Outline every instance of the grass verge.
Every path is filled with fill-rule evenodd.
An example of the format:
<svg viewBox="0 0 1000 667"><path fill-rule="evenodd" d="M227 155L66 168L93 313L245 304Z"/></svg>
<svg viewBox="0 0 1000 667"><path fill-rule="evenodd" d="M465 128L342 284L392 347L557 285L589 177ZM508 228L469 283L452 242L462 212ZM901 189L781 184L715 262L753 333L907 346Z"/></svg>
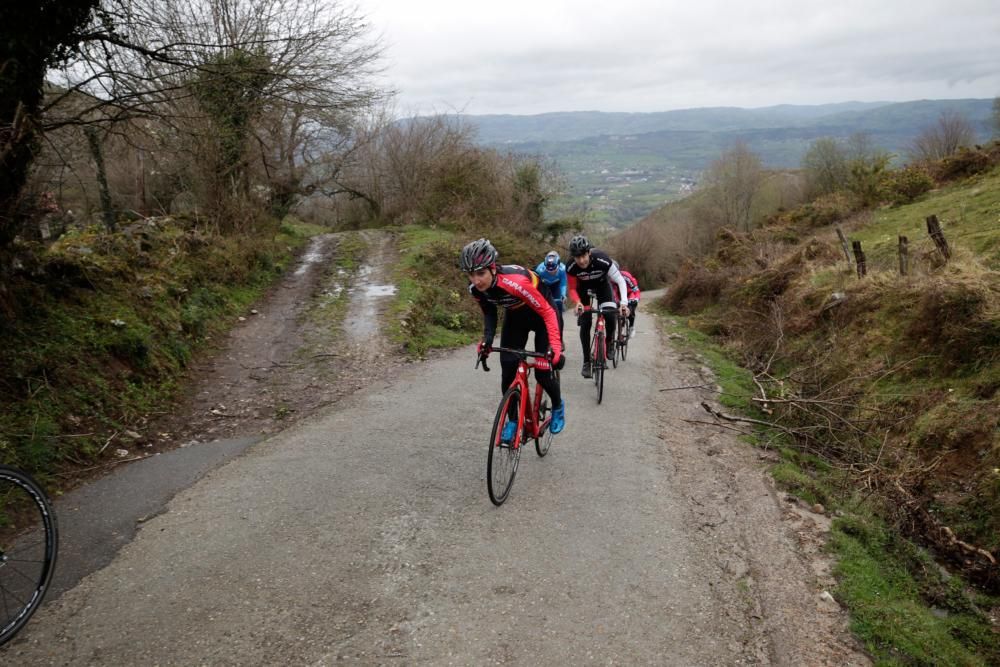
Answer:
<svg viewBox="0 0 1000 667"><path fill-rule="evenodd" d="M400 232L399 251L400 257L395 276L398 292L390 313L389 331L390 339L401 345L408 354L420 357L430 349L449 348L471 343L482 334L482 312L468 293L468 280L457 266L460 249L474 237L440 227L406 226ZM500 262L519 264L532 268L542 259L547 248L535 239L496 231L490 238L500 254Z"/></svg>
<svg viewBox="0 0 1000 667"><path fill-rule="evenodd" d="M834 592L836 599L850 611L852 629L879 666L917 665L980 666L1000 664L1000 637L997 619L1000 615L1000 598L984 595L934 562L932 554L894 531L880 516L870 497L860 497L844 473L821 459L784 445L784 435L759 426L749 440L759 446L776 446L782 459L769 470L780 487L810 504L819 503L836 516L827 547L835 557L838 586ZM767 419L748 398L754 395L753 375L734 360L728 350L697 328L698 318L682 322L680 317L667 314L667 333L715 373L720 392L720 402L731 410L756 419Z"/></svg>
<svg viewBox="0 0 1000 667"><path fill-rule="evenodd" d="M325 229L288 219L254 236L228 237L210 233L183 219L164 218L139 221L112 234L95 227L71 231L50 246L24 249L25 269L5 288L0 333L0 461L29 470L54 489L60 484L55 472L68 473L106 455L112 433L116 443L128 443L128 432L141 429L145 417L167 406L176 393L179 380L192 359L281 276L297 250L313 235Z"/></svg>

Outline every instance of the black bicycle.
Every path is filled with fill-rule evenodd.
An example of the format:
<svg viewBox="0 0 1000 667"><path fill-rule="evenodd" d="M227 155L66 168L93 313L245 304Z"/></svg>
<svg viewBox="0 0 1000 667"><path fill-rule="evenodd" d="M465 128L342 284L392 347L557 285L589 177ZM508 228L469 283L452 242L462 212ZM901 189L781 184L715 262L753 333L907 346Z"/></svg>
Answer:
<svg viewBox="0 0 1000 667"><path fill-rule="evenodd" d="M20 631L40 605L48 589L55 566L58 548L58 533L56 517L42 488L26 473L7 466L0 466L0 645L6 643Z"/></svg>
<svg viewBox="0 0 1000 667"><path fill-rule="evenodd" d="M614 354L613 361L616 368L619 358L623 363L627 357L628 345L631 335L631 331L628 317L619 315Z"/></svg>

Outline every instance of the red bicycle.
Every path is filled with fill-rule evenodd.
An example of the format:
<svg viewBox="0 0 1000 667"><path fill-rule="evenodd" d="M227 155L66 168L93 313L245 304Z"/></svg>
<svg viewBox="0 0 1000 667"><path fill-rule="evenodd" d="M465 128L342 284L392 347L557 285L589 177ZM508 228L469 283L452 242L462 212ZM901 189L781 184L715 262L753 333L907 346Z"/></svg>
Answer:
<svg viewBox="0 0 1000 667"><path fill-rule="evenodd" d="M599 405L603 400L604 380L604 372L607 367L607 356L606 327L605 316L599 307L588 305L583 308L583 313L596 312L596 323L592 338L591 361L591 366L593 377L597 391L597 401ZM587 293L592 302L595 295L592 291ZM578 327L580 324L581 314L578 318Z"/></svg>
<svg viewBox="0 0 1000 667"><path fill-rule="evenodd" d="M522 447L529 438L533 438L537 455L542 458L547 454L554 436L549 429L552 413L548 398L541 385L536 382L533 400L529 401L531 394L528 377L529 372L537 364L528 362L528 358L543 358L551 361L551 353L540 353L495 346L492 351L515 354L519 359L515 378L502 397L494 420L490 441L487 463L487 488L490 500L494 505L499 506L507 499L515 477ZM503 435L504 426L509 418L517 424L515 434L510 442L504 442ZM478 356L476 368L482 363L484 371L489 371L485 356ZM558 383L558 371L552 370Z"/></svg>

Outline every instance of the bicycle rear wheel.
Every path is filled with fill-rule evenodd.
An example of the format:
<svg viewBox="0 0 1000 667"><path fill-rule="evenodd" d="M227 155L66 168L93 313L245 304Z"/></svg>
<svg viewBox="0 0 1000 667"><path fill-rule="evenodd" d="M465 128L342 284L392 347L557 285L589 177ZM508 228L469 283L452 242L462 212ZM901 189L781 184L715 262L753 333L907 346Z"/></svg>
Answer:
<svg viewBox="0 0 1000 667"><path fill-rule="evenodd" d="M631 333L631 328L628 323L627 318L623 322L623 333L621 347L620 346L621 361L624 362L627 356L627 351Z"/></svg>
<svg viewBox="0 0 1000 667"><path fill-rule="evenodd" d="M597 401L599 405L603 399L604 379L604 373L607 365L606 348L606 333L600 332L595 337L597 341L595 352L595 361L594 374L595 384L597 388Z"/></svg>
<svg viewBox="0 0 1000 667"><path fill-rule="evenodd" d="M499 506L506 500L512 486L517 469L521 450L520 441L522 436L520 428L511 443L502 443L503 428L509 409L520 404L521 396L520 386L514 383L504 395L497 410L491 435L487 463L487 487L490 500L494 505Z"/></svg>
<svg viewBox="0 0 1000 667"><path fill-rule="evenodd" d="M0 465L0 646L10 640L24 625L40 605L49 586L55 565L58 546L58 532L55 516L43 491L29 476L17 470Z"/></svg>

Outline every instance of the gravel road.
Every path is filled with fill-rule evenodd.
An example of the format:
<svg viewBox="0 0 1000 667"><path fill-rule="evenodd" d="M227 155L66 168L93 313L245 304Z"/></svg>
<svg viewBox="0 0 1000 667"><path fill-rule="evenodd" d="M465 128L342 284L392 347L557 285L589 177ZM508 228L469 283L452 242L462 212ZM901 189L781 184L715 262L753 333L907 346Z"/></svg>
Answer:
<svg viewBox="0 0 1000 667"><path fill-rule="evenodd" d="M593 384L579 377L579 345L574 332L566 335L571 357L562 383L568 402L567 425L544 460L526 450L510 498L500 509L490 504L484 484L486 442L499 395L499 362L492 373L474 372L471 347L426 363L405 366L392 381L379 381L333 407L264 441L179 494L111 562L41 610L0 659L21 665L176 665L471 664L866 665L843 632L843 613L818 599L826 575L794 544L823 523L793 508L772 489L751 449L723 431L680 421L701 418L695 391L659 391L700 381L678 353L664 346L651 318L642 316L626 364L608 372L604 404L597 406Z"/></svg>

